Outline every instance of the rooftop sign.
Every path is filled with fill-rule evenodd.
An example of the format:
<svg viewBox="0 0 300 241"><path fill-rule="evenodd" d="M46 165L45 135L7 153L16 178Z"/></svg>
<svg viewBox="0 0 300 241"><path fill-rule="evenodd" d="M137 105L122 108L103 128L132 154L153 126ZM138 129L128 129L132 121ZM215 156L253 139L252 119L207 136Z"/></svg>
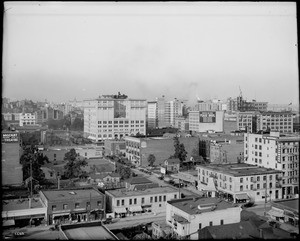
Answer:
<svg viewBox="0 0 300 241"><path fill-rule="evenodd" d="M18 133L2 133L2 143L12 143L19 142L19 138Z"/></svg>

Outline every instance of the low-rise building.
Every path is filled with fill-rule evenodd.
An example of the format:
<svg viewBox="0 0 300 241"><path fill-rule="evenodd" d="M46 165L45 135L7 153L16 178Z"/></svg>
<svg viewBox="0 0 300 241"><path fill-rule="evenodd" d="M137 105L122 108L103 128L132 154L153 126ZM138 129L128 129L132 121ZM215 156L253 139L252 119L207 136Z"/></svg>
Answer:
<svg viewBox="0 0 300 241"><path fill-rule="evenodd" d="M176 188L168 187L159 187L146 189L144 190L132 191L125 188L125 189L110 190L106 191L107 205L107 213L113 213L115 217L122 217L145 213L150 212L160 212L165 211L166 207L166 202L170 200L179 198L179 192Z"/></svg>
<svg viewBox="0 0 300 241"><path fill-rule="evenodd" d="M264 201L266 197L272 199L277 199L281 197L282 188L281 187L282 172L278 170L251 165L243 163L237 163L233 164L214 164L200 165L195 168L198 170L198 189L207 192L208 197L217 195L223 197L227 200L232 201L235 203L240 202L246 202L247 200L258 201Z"/></svg>
<svg viewBox="0 0 300 241"><path fill-rule="evenodd" d="M241 208L237 205L233 205L223 200L216 198L209 198L203 197L201 198L194 197L188 198L168 201L166 207L166 221L168 225L172 227L173 231L180 240L182 238L187 239L191 239L193 240L198 239L198 230L208 226L221 225L226 224L237 223L241 221Z"/></svg>
<svg viewBox="0 0 300 241"><path fill-rule="evenodd" d="M41 224L41 222L47 218L47 208L45 204L41 200L39 197L35 197L32 199L20 199L2 200L2 216L3 226L14 226L19 227L26 226L32 224L37 224L35 225Z"/></svg>
<svg viewBox="0 0 300 241"><path fill-rule="evenodd" d="M180 167L180 162L179 158L170 158L166 160L165 159L164 166L166 170L166 173L164 174L168 174L169 172L173 173L177 173L179 171Z"/></svg>
<svg viewBox="0 0 300 241"><path fill-rule="evenodd" d="M156 187L158 187L158 184L156 183L154 183L148 179L144 177L132 177L124 181L125 185L125 187L129 190L141 190Z"/></svg>
<svg viewBox="0 0 300 241"><path fill-rule="evenodd" d="M86 189L76 189L48 190L41 190L39 193L41 200L47 209L47 217L46 219L48 224L62 223L81 222L92 220L100 220L105 219L105 194L101 193L101 192L94 188L88 188Z"/></svg>
<svg viewBox="0 0 300 241"><path fill-rule="evenodd" d="M152 222L152 238L155 239L165 239L169 237L171 238L172 236L172 231L170 226L164 220L162 221L158 221Z"/></svg>
<svg viewBox="0 0 300 241"><path fill-rule="evenodd" d="M165 160L169 158L170 156L174 154L174 142L173 137L159 137L143 138L129 137L125 137L126 149L126 156L131 163L136 166L143 166L145 167L149 165L148 160L149 155L153 154L156 159L154 165L164 164ZM187 153L187 160L189 160L191 156L195 153L199 153L199 137L179 137L179 142L183 144Z"/></svg>
<svg viewBox="0 0 300 241"><path fill-rule="evenodd" d="M126 148L125 144L125 140L115 140L105 139L104 142L105 156L110 156L117 155L125 153Z"/></svg>
<svg viewBox="0 0 300 241"><path fill-rule="evenodd" d="M274 200L271 203L271 209L268 213L268 214L272 220L277 221L281 223L286 223L294 226L297 227L299 226L299 198L294 198L296 199Z"/></svg>

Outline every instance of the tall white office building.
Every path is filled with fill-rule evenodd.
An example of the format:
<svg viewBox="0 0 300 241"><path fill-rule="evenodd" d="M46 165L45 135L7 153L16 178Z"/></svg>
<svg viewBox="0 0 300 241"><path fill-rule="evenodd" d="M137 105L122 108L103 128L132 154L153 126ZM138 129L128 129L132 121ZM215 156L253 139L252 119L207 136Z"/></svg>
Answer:
<svg viewBox="0 0 300 241"><path fill-rule="evenodd" d="M139 134L144 135L146 134L146 115L147 103L145 99L130 99L125 95L117 94L119 95L103 95L98 98L84 101L84 136L89 139L95 142L101 141L107 139L119 139L127 136Z"/></svg>

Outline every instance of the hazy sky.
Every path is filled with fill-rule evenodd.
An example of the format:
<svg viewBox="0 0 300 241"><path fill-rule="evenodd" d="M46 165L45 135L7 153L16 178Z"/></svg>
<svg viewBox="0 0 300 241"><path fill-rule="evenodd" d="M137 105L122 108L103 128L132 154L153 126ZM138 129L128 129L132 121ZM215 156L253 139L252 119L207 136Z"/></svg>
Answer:
<svg viewBox="0 0 300 241"><path fill-rule="evenodd" d="M201 99L216 98L221 99L238 96L240 87L245 98L272 103L298 103L299 90L298 71L296 3L245 2L219 3L190 2L152 3L108 3L33 2L5 2L3 46L3 96L18 99L66 101L76 98L80 100L106 94L115 94L119 91L133 98L145 98L152 100L162 95L170 99L177 97L196 101L197 96Z"/></svg>

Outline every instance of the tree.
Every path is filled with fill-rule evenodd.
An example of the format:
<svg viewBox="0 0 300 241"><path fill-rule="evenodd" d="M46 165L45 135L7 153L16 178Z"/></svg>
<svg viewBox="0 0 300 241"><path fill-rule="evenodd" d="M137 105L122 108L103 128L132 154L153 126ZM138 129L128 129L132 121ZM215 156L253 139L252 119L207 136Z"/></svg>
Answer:
<svg viewBox="0 0 300 241"><path fill-rule="evenodd" d="M154 162L156 161L156 157L152 154L151 153L148 157L148 160L149 166L153 166Z"/></svg>
<svg viewBox="0 0 300 241"><path fill-rule="evenodd" d="M180 166L182 166L182 163L186 160L187 154L187 152L186 152L184 144L180 143L179 140L178 136L176 136L172 139L174 140L174 144L175 152L173 156L170 157L174 158L178 158L180 161Z"/></svg>
<svg viewBox="0 0 300 241"><path fill-rule="evenodd" d="M79 153L78 155L73 147L70 151L65 154L64 160L68 161L64 167L65 171L64 172L64 177L68 179L78 178L84 177L87 175L86 171L82 170L81 168L85 166L87 166L87 164L86 160L79 157Z"/></svg>
<svg viewBox="0 0 300 241"><path fill-rule="evenodd" d="M31 146L24 149L23 153L20 158L20 163L22 164L23 176L23 180L24 180L28 179L31 175L31 166L32 168L32 178L41 183L45 181L45 175L41 168L45 163L49 163L48 157L42 153L38 151L38 149L33 145L31 145Z"/></svg>
<svg viewBox="0 0 300 241"><path fill-rule="evenodd" d="M116 165L116 172L120 174L122 180L123 179L127 179L132 176L132 172L130 168L121 164L117 162Z"/></svg>

